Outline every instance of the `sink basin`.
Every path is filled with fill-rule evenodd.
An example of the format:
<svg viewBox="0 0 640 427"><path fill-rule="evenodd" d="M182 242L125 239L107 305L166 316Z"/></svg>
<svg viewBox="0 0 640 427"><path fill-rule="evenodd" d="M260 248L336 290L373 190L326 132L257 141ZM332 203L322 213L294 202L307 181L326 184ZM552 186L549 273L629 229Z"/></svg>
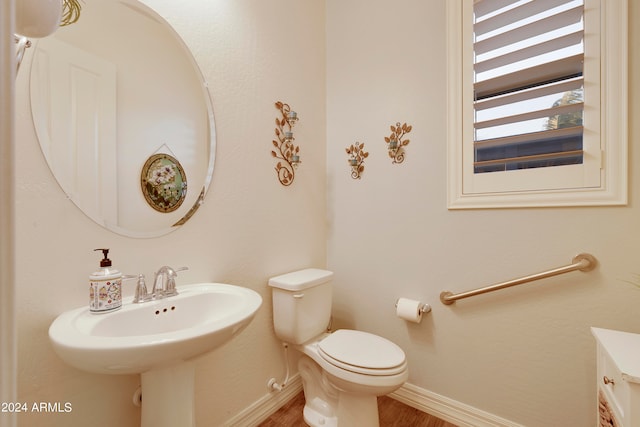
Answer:
<svg viewBox="0 0 640 427"><path fill-rule="evenodd" d="M212 350L226 342L250 323L262 301L259 294L250 289L232 285L215 283L203 283L178 287L179 295L155 301L136 304L126 301L118 311L102 314L92 314L87 307L67 311L55 319L49 330L50 339L57 354L70 365L89 372L108 374L135 374L189 360Z"/></svg>
<svg viewBox="0 0 640 427"><path fill-rule="evenodd" d="M92 314L87 307L67 311L56 318L50 326L49 336L55 351L65 362L77 368L90 372L106 374L141 374L141 392L143 399L141 414L141 427L195 427L194 402L195 358L224 344L250 323L262 302L260 295L253 290L233 285L214 283L202 283L178 287L179 295L155 301L135 304L129 298L118 311L102 314Z"/></svg>

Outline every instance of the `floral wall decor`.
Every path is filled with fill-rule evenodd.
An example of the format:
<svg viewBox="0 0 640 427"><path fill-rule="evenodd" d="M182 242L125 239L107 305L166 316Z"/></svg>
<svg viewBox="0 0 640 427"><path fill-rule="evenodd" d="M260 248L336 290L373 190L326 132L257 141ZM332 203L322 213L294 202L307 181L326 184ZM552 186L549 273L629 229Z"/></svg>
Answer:
<svg viewBox="0 0 640 427"><path fill-rule="evenodd" d="M412 131L412 126L408 125L405 123L401 125L398 121L395 126L390 126L391 132L390 137L385 137L384 139L387 145L388 153L394 164L398 164L404 162L405 151L404 147L408 145L410 141L409 139L404 139L405 135Z"/></svg>
<svg viewBox="0 0 640 427"><path fill-rule="evenodd" d="M364 159L368 157L369 153L364 150L364 143L355 142L357 143L350 145L350 147L346 148L346 152L349 156L348 162L351 167L351 177L354 179L360 179L361 175L364 170Z"/></svg>

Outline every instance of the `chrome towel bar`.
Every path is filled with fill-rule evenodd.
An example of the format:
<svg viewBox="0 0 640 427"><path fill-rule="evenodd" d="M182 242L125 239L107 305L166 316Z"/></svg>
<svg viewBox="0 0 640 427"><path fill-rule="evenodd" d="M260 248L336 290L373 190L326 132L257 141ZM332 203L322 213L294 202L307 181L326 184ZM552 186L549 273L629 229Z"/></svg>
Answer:
<svg viewBox="0 0 640 427"><path fill-rule="evenodd" d="M530 282L578 270L585 272L593 270L597 264L596 258L590 254L582 253L574 257L571 264L535 274L519 278L477 289L456 294L449 291L445 291L441 292L440 297L441 302L446 305L451 305L457 300L498 290L513 286Z"/></svg>

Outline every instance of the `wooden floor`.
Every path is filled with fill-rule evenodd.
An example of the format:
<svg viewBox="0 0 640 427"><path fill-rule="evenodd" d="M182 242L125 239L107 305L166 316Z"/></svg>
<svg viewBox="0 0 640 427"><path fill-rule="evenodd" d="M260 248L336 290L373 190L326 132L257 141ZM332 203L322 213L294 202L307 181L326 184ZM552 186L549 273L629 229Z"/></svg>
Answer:
<svg viewBox="0 0 640 427"><path fill-rule="evenodd" d="M386 396L378 397L380 427L456 427L455 425L441 420ZM257 427L306 427L307 425L303 420L304 394L302 392Z"/></svg>

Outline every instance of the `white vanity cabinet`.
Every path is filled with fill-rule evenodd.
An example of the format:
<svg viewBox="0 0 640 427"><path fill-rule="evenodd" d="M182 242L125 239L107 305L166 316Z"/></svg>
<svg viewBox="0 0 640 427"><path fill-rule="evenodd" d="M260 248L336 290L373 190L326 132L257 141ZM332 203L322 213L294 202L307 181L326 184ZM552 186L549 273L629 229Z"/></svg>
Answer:
<svg viewBox="0 0 640 427"><path fill-rule="evenodd" d="M590 328L597 342L597 373L598 395L598 427L640 427L640 334L597 328Z"/></svg>

